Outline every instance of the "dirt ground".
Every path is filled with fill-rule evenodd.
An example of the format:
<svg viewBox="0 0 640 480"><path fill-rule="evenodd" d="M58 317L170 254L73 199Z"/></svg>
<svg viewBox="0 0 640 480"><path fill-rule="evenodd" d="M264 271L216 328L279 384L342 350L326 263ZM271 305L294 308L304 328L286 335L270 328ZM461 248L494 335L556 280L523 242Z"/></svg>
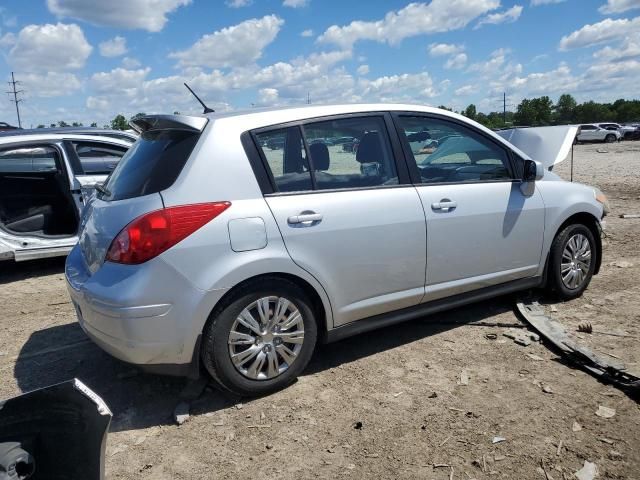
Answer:
<svg viewBox="0 0 640 480"><path fill-rule="evenodd" d="M177 427L172 416L185 380L142 374L102 352L88 341L78 326L64 286L62 259L25 264L0 265L0 399L77 376L103 397L114 412L106 455L107 479L301 478L568 479L587 461L596 463L602 479L640 479L640 406L633 398L570 366L541 343L522 348L502 335L506 328L465 325L480 320L510 324L518 321L513 311L513 297L500 298L371 333L319 348L305 374L290 389L254 400L231 398L209 388L191 406L191 419ZM547 309L575 331L579 322L590 322L595 329L622 332L634 337L576 334L588 347L624 362L630 370L640 376L640 219L619 219L620 213L640 213L640 141L610 145L579 145L575 150L574 180L600 187L611 200L612 213L607 219L606 248L602 270L581 299L557 305L546 299ZM615 409L615 416L603 419L595 414L600 405ZM568 160L556 169L566 179L570 171ZM506 440L493 443L494 436Z"/></svg>

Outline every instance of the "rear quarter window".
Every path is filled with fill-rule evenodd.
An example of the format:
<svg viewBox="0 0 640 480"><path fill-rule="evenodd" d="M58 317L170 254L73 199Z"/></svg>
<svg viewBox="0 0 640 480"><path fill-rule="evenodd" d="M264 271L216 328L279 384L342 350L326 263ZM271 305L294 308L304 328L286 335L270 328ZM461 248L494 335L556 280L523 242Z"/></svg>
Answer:
<svg viewBox="0 0 640 480"><path fill-rule="evenodd" d="M107 201L120 200L137 197L159 192L168 188L174 183L192 152L200 136L198 133L176 130L157 130L143 133L122 158L105 183L107 193L101 193L100 198Z"/></svg>

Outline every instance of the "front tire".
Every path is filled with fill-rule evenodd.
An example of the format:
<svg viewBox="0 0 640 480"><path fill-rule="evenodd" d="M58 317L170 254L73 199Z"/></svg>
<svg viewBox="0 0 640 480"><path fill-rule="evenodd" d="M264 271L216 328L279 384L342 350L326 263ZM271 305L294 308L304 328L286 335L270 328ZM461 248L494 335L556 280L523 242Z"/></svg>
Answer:
<svg viewBox="0 0 640 480"><path fill-rule="evenodd" d="M245 293L239 294L213 312L204 330L201 356L203 365L214 380L225 389L237 395L250 397L268 394L281 389L294 382L308 364L316 344L317 327L310 301L301 288L289 281L275 278L259 281L246 287Z"/></svg>
<svg viewBox="0 0 640 480"><path fill-rule="evenodd" d="M616 136L612 134L608 134L607 136L606 134L605 141L607 143L612 143L616 142Z"/></svg>
<svg viewBox="0 0 640 480"><path fill-rule="evenodd" d="M589 284L595 269L598 252L594 237L590 229L582 224L571 224L558 233L551 246L549 272L549 286L554 293L563 300L568 300L580 297Z"/></svg>

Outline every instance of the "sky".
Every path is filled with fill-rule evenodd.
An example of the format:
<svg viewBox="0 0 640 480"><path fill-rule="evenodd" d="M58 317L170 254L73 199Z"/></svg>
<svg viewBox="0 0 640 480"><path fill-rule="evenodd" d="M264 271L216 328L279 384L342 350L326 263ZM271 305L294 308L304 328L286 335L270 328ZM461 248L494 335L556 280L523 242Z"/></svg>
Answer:
<svg viewBox="0 0 640 480"><path fill-rule="evenodd" d="M460 111L472 102L483 112L502 110L503 91L512 111L522 98L547 95L555 101L561 93L571 93L579 100L613 101L619 98L640 98L640 0L435 0L411 3L398 0L110 0L0 0L0 78L8 82L12 70L20 84L23 127L60 121L105 124L120 112L128 117L136 113L200 113L201 109L182 84L186 82L215 110L242 109L261 106L332 103L393 102L449 106ZM0 97L0 121L17 124L14 105L7 95Z"/></svg>

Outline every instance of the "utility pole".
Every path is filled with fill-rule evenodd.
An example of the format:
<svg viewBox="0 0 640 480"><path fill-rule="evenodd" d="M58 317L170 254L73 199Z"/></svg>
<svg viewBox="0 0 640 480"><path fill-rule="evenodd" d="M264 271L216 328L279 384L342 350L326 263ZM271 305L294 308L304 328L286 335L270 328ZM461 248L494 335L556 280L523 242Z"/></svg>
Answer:
<svg viewBox="0 0 640 480"><path fill-rule="evenodd" d="M506 127L506 92L503 92L503 123Z"/></svg>
<svg viewBox="0 0 640 480"><path fill-rule="evenodd" d="M310 93L308 90L307 100L307 104L310 104Z"/></svg>
<svg viewBox="0 0 640 480"><path fill-rule="evenodd" d="M12 81L8 82L12 90L6 93L13 95L14 99L9 101L15 103L18 122L19 129L21 127L21 121L19 109L19 103L24 100L18 98L18 94L24 92L24 90L17 90L16 85L22 82L15 81L14 72L11 72L11 77Z"/></svg>

